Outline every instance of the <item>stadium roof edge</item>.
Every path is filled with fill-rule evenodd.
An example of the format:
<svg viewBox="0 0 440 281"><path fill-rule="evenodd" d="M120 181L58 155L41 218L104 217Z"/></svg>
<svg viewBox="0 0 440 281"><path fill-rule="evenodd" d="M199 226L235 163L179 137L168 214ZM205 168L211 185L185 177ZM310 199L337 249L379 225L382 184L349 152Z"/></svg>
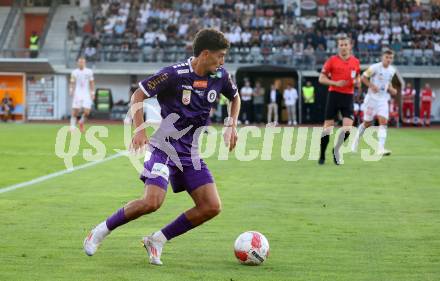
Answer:
<svg viewBox="0 0 440 281"><path fill-rule="evenodd" d="M44 58L33 59L29 58L0 58L0 70L3 72L18 72L38 74L50 74L55 72L54 68L53 68L48 59Z"/></svg>

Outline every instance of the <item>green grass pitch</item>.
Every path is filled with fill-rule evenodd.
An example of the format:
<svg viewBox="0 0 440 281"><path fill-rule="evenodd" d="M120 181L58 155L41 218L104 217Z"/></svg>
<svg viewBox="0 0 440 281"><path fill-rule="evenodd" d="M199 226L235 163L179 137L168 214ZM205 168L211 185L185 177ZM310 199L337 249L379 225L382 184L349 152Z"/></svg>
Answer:
<svg viewBox="0 0 440 281"><path fill-rule="evenodd" d="M82 243L89 230L128 201L141 195L144 190L137 173L125 156L0 195L0 280L258 280L401 281L440 280L440 130L390 129L387 146L394 154L377 162L362 162L358 153L345 156L345 165L337 167L329 160L322 168L314 161L285 162L277 152L270 161L257 160L244 163L236 160L220 161L213 157L206 160L216 180L223 203L223 211L217 218L173 240L165 246L162 258L165 266L157 267L149 265L140 242L141 237L164 226L193 204L186 193L174 194L169 190L163 206L159 211L123 226L108 237L94 257L87 257L82 250ZM64 169L64 162L54 155L55 136L61 125L35 124L0 124L0 189ZM238 265L233 254L232 245L238 234L248 230L259 230L268 238L271 248L271 256L262 266L254 267ZM107 156L114 153L112 149L123 149L123 126L108 125L109 136L101 139L107 147ZM261 147L261 140L249 138L248 149ZM281 138L275 137L274 151L280 151ZM75 165L85 163L79 154L74 160ZM80 150L90 147L82 137Z"/></svg>

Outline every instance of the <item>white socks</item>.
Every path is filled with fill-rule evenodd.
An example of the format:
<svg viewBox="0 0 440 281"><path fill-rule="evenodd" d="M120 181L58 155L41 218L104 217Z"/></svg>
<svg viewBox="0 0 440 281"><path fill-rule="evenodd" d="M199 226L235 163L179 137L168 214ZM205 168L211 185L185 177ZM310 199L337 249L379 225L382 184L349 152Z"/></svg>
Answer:
<svg viewBox="0 0 440 281"><path fill-rule="evenodd" d="M354 139L352 145L352 151L355 152L357 151L360 139L364 133L366 128L365 127L363 123L362 122L359 126Z"/></svg>
<svg viewBox="0 0 440 281"><path fill-rule="evenodd" d="M71 128L75 128L76 126L76 116L71 116L70 120L70 124Z"/></svg>
<svg viewBox="0 0 440 281"><path fill-rule="evenodd" d="M98 225L96 228L98 231L97 231L99 236L102 236L99 238L103 238L110 234L111 231L107 228L107 223L104 221L99 224Z"/></svg>
<svg viewBox="0 0 440 281"><path fill-rule="evenodd" d="M363 123L358 127L358 131L357 136L359 139L363 134L364 133L366 128L365 127Z"/></svg>
<svg viewBox="0 0 440 281"><path fill-rule="evenodd" d="M379 149L380 150L384 150L386 138L387 136L387 126L383 125L380 125L378 131Z"/></svg>
<svg viewBox="0 0 440 281"><path fill-rule="evenodd" d="M159 231L155 232L152 236L154 239L162 243L163 244L168 241L167 239L162 232L163 231Z"/></svg>

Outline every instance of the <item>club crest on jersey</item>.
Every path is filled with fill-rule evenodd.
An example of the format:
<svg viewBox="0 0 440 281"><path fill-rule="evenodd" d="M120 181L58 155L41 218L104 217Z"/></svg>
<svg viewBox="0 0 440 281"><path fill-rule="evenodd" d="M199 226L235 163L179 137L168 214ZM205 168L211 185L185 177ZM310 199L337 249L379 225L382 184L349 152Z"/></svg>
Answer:
<svg viewBox="0 0 440 281"><path fill-rule="evenodd" d="M193 87L195 88L206 89L208 86L208 81L206 80L195 80L193 83Z"/></svg>
<svg viewBox="0 0 440 281"><path fill-rule="evenodd" d="M191 90L183 90L182 95L182 102L184 105L188 105L190 104L191 96Z"/></svg>
<svg viewBox="0 0 440 281"><path fill-rule="evenodd" d="M207 98L210 103L212 103L216 100L217 94L218 93L214 90L210 90L208 93Z"/></svg>

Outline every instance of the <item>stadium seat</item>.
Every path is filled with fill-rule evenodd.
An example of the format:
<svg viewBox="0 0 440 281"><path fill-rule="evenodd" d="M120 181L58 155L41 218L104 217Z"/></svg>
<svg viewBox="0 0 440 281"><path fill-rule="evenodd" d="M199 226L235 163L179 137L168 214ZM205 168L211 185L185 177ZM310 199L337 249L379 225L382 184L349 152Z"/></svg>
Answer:
<svg viewBox="0 0 440 281"><path fill-rule="evenodd" d="M426 49L423 51L423 55L425 60L425 64L429 65L433 65L434 64L433 60L434 56L434 53L432 49Z"/></svg>
<svg viewBox="0 0 440 281"><path fill-rule="evenodd" d="M403 59L403 64L407 65L412 63L413 59L413 50L411 49L404 49L402 53Z"/></svg>

